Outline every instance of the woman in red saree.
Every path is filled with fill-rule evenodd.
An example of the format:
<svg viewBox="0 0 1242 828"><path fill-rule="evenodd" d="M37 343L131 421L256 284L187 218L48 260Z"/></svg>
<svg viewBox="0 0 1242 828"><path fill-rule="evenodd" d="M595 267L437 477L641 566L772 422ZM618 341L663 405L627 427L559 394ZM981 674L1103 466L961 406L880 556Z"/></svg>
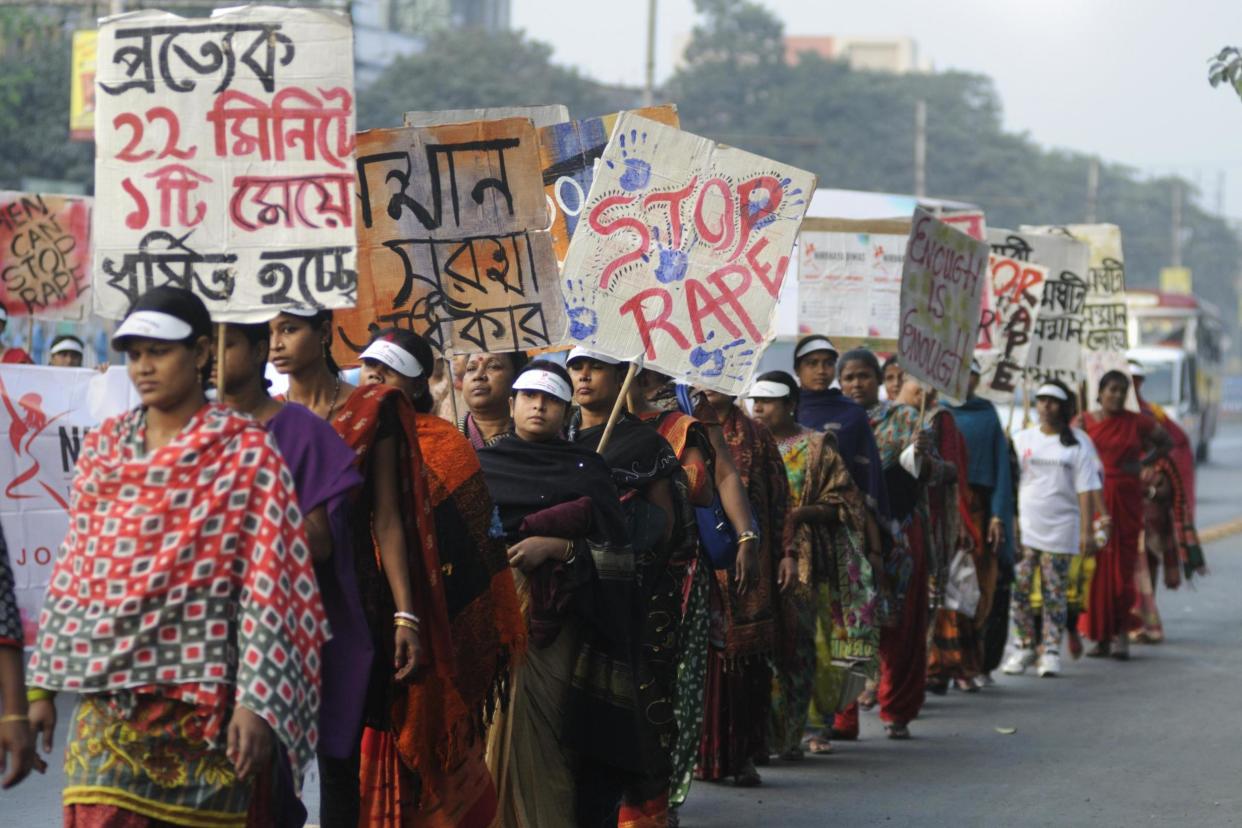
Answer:
<svg viewBox="0 0 1242 828"><path fill-rule="evenodd" d="M257 813L266 788L255 781L275 765L272 748L287 753L299 771L313 759L318 737L320 651L329 633L291 475L271 436L254 420L206 400L203 387L210 356L211 322L202 301L186 290L164 286L141 295L115 334L112 347L127 353L129 374L143 405L106 421L84 438L71 494L69 529L51 578L30 663L31 719L50 746L57 717L51 694L62 691L80 694L66 740L64 826L185 826L211 828L288 824L289 811Z"/></svg>
<svg viewBox="0 0 1242 828"><path fill-rule="evenodd" d="M459 738L476 712L467 705L460 688L469 682L460 674L453 641L443 566L438 545L427 469L420 448L415 409L399 389L383 385L352 386L342 381L330 354L331 312L299 310L285 312L272 321L271 363L290 378L289 397L328 420L355 452L365 483L358 498L353 530L359 585L375 651L358 756L321 763L321 789L324 800L332 800L333 825L413 826L422 824L467 826L486 825L495 817L496 793L469 786L444 771L461 767L469 742ZM468 671L495 667L471 660L460 667Z"/></svg>
<svg viewBox="0 0 1242 828"><path fill-rule="evenodd" d="M1149 465L1168 452L1168 435L1151 417L1126 410L1125 404L1130 384L1128 377L1120 371L1109 371L1100 379L1098 400L1101 410L1082 415L1082 425L1095 446L1104 468L1104 501L1113 521L1112 531L1106 546L1098 552L1096 569L1090 585L1088 610L1079 620L1081 633L1098 643L1088 655L1095 657L1111 656L1124 661L1129 657L1128 625L1131 610L1136 600L1136 569L1144 510L1141 474L1144 465Z"/></svg>

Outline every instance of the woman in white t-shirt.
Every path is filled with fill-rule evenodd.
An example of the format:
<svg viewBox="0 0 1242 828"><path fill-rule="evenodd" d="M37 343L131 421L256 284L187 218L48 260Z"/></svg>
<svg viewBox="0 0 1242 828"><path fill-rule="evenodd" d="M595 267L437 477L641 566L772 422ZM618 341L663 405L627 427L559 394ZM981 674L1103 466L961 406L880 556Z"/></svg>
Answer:
<svg viewBox="0 0 1242 828"><path fill-rule="evenodd" d="M1005 674L1020 674L1037 661L1039 676L1054 676L1061 671L1059 651L1067 614L1066 588L1071 562L1076 554L1088 554L1095 548L1092 530L1092 493L1102 488L1102 468L1092 442L1084 432L1070 425L1074 405L1066 386L1054 380L1041 386L1035 394L1039 425L1024 430L1014 437L1014 448L1020 462L1019 523L1022 558L1018 565L1013 600L1013 618L1017 643L1003 667ZM1036 618L1031 605L1032 584L1037 568L1041 576L1042 616L1042 653L1036 653Z"/></svg>

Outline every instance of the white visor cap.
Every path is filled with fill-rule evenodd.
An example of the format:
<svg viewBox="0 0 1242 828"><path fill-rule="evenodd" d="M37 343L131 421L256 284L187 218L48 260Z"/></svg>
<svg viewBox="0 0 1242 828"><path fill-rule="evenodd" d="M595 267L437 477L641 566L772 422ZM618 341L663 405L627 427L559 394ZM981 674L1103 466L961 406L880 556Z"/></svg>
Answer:
<svg viewBox="0 0 1242 828"><path fill-rule="evenodd" d="M1038 388L1035 394L1036 398L1041 397L1049 397L1068 402L1068 398L1064 390L1055 385L1049 384L1044 384Z"/></svg>
<svg viewBox="0 0 1242 828"><path fill-rule="evenodd" d="M795 351L794 359L799 359L811 353L818 351L828 351L834 354L839 354L838 350L827 337L817 336L807 341Z"/></svg>
<svg viewBox="0 0 1242 828"><path fill-rule="evenodd" d="M359 360L375 360L385 365L403 376L413 379L423 375L422 367L416 358L403 348L390 341L383 339L378 339L371 343L360 355Z"/></svg>
<svg viewBox="0 0 1242 828"><path fill-rule="evenodd" d="M80 354L84 354L84 347L81 343L74 339L64 339L49 350L49 356L65 352L72 352Z"/></svg>
<svg viewBox="0 0 1242 828"><path fill-rule="evenodd" d="M575 346L569 353L565 364L568 365L578 359L588 359L608 365L617 365L621 363L621 360L596 352L580 346Z"/></svg>
<svg viewBox="0 0 1242 828"><path fill-rule="evenodd" d="M113 344L131 337L171 341L184 341L192 335L193 329L189 323L173 315L153 310L139 310L129 314L117 329L112 338Z"/></svg>
<svg viewBox="0 0 1242 828"><path fill-rule="evenodd" d="M783 383L771 381L757 381L752 386L745 396L750 399L772 399L790 397L790 388Z"/></svg>
<svg viewBox="0 0 1242 828"><path fill-rule="evenodd" d="M563 379L550 371L539 369L525 371L517 377L512 386L513 391L532 391L544 393L554 397L568 404L572 399L572 392L568 383Z"/></svg>

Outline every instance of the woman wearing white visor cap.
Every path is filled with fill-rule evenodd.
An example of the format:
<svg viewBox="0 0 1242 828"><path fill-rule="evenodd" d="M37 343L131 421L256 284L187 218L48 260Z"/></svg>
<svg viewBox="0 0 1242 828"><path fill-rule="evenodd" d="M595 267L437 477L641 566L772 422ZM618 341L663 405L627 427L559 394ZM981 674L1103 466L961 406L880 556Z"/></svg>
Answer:
<svg viewBox="0 0 1242 828"><path fill-rule="evenodd" d="M48 364L53 367L70 367L75 368L82 367L85 350L85 346L81 339L71 334L63 334L57 336L52 342L48 352L49 357Z"/></svg>
<svg viewBox="0 0 1242 828"><path fill-rule="evenodd" d="M781 370L762 374L746 394L753 402L756 417L776 438L788 480L790 496L778 581L782 595L779 610L781 641L776 660L778 675L770 748L788 758L798 758L811 701L823 720L823 729L809 740L808 747L813 753L829 753L835 714L850 707L862 691L867 677L874 673L879 637L875 622L876 596L874 577L866 546L866 504L831 436L802 426L795 420L800 391L793 377Z"/></svg>
<svg viewBox="0 0 1242 828"><path fill-rule="evenodd" d="M1067 589L1075 556L1091 554L1096 550L1092 532L1092 493L1102 487L1102 470L1092 442L1084 432L1070 425L1073 414L1073 398L1065 386L1055 381L1043 384L1035 393L1039 425L1024 430L1014 437L1014 448L1020 462L1019 523L1021 554L1017 566L1013 600L1013 625L1017 643L1002 667L1006 674L1018 675L1037 662L1039 676L1055 676L1061 672L1060 642L1067 625ZM1031 596L1035 571L1039 571L1042 603L1042 642L1036 642L1036 620L1032 609Z"/></svg>

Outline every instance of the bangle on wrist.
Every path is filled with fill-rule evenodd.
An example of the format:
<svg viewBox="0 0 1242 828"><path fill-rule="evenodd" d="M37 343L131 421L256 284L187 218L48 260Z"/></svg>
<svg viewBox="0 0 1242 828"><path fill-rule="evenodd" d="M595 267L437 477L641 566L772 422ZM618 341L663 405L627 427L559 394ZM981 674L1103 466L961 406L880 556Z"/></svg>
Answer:
<svg viewBox="0 0 1242 828"><path fill-rule="evenodd" d="M752 531L748 531L738 535L738 544L740 545L745 542L758 541L758 534Z"/></svg>
<svg viewBox="0 0 1242 828"><path fill-rule="evenodd" d="M394 625L399 628L405 628L410 629L417 633L419 630L419 625L404 618L394 618Z"/></svg>
<svg viewBox="0 0 1242 828"><path fill-rule="evenodd" d="M420 623L420 619L415 614L401 611L394 612L394 619L404 619L416 625Z"/></svg>
<svg viewBox="0 0 1242 828"><path fill-rule="evenodd" d="M562 559L562 564L571 564L576 558L576 547L574 542L571 538L567 543L565 551L565 555Z"/></svg>
<svg viewBox="0 0 1242 828"><path fill-rule="evenodd" d="M4 715L0 715L0 725L17 722L29 722L29 716L24 714L6 714Z"/></svg>

